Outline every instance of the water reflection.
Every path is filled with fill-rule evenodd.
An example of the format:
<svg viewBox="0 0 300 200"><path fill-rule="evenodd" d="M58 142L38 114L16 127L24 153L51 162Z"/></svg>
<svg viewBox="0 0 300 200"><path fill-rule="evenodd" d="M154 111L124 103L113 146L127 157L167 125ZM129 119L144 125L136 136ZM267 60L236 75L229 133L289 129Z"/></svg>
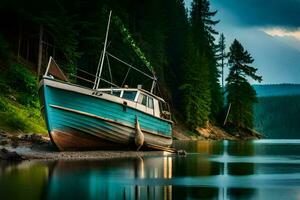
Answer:
<svg viewBox="0 0 300 200"><path fill-rule="evenodd" d="M58 161L51 174L48 184L48 188L47 199L128 199L172 199L172 186L156 185L155 184L147 185L146 180L151 182L157 179L172 179L172 157L153 157L145 159L141 158L127 160L90 161L71 162L69 161Z"/></svg>
<svg viewBox="0 0 300 200"><path fill-rule="evenodd" d="M49 175L49 168L51 168L51 163L47 164L38 162L27 162L27 161L19 163L9 163L0 161L0 199L41 199L43 195L44 188L47 184Z"/></svg>
<svg viewBox="0 0 300 200"><path fill-rule="evenodd" d="M191 152L185 157L170 155L155 157L143 157L132 159L120 159L96 161L85 161L25 162L14 164L0 162L0 197L4 199L267 199L283 199L300 199L300 143L291 145L276 142L275 144L250 142L215 142L200 141L196 142L186 142L175 144Z"/></svg>

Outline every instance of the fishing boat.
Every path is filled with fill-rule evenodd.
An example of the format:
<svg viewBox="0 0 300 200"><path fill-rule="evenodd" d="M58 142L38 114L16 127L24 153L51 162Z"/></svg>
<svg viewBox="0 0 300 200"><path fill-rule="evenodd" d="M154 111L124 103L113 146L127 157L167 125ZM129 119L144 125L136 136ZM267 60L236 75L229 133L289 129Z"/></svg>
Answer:
<svg viewBox="0 0 300 200"><path fill-rule="evenodd" d="M103 49L99 61L96 75L91 88L76 84L70 82L61 69L51 56L48 65L39 85L39 92L41 104L41 109L45 119L49 135L53 143L61 150L96 149L119 149L123 148L132 149L158 149L163 150L168 148L172 143L172 123L170 111L168 104L160 97L153 93L154 89L157 85L157 79L154 72L150 75L116 57L107 51L107 41L111 16L110 12ZM152 85L150 90L143 89L140 84L135 88L130 88L126 86L118 86L100 76L102 75L104 59L112 58L124 64L130 69L137 71L142 75L152 80ZM100 88L103 82L110 84L112 87Z"/></svg>

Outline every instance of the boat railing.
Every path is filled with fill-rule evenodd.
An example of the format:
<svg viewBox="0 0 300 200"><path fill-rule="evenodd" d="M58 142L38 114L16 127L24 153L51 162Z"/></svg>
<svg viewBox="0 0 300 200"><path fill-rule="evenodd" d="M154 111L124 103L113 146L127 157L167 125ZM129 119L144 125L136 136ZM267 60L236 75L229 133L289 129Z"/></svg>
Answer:
<svg viewBox="0 0 300 200"><path fill-rule="evenodd" d="M52 77L62 81L69 82L71 82L64 73L63 70L68 70L63 67L59 66L58 65L52 57L50 57L44 76L48 77ZM97 90L111 90L122 89L127 90L131 90L134 88L128 88L128 86L123 87L116 84L101 77L97 77L99 78L104 82L111 86L111 88L109 89L102 89L104 88L94 89ZM94 84L94 81L87 78L85 78L71 73L67 75L70 77L71 77L84 81L84 82ZM144 89L140 88L137 87L136 89L141 91L147 94L148 95L153 96L159 100L163 100L161 98L150 92ZM84 70L78 67L76 69L77 71L89 76L93 78L97 78L95 77L97 76Z"/></svg>
<svg viewBox="0 0 300 200"><path fill-rule="evenodd" d="M94 77L94 81L89 80L85 78L73 74L69 74L72 76L89 83L93 83L93 89L97 90L101 88L100 86L100 82L104 82L114 87L119 87L117 84L112 83L112 72L110 65L110 61L109 59L111 58L126 66L128 70L124 79L121 86L119 86L122 88L126 80L131 69L148 78L153 81L152 82L150 93L153 93L155 88L157 85L157 79L153 69L149 69L151 73L151 75L124 61L111 53L107 51L108 33L109 35L110 23L111 19L112 11L110 11L108 20L103 49L100 55L96 72L96 75L93 75L81 69L77 68L77 70L83 73L90 75ZM46 72L46 74L52 70L56 71L55 76L66 81L69 81L66 77L55 62L53 58L51 56L50 59ZM102 72L104 67L104 63L107 63L108 71L109 69L110 78L111 80L109 81L102 78Z"/></svg>
<svg viewBox="0 0 300 200"><path fill-rule="evenodd" d="M69 82L71 82L70 81L64 73L62 69L66 70L62 67L58 66L58 65L52 57L50 55L50 58L44 76L48 77L52 77L62 81ZM94 84L94 81L74 74L69 73L68 76L76 78L88 83ZM112 82L105 79L101 77L97 77L99 78L104 82L114 87L119 88L121 88L116 84L112 83ZM93 77L94 79L97 76L77 67L76 70L80 72Z"/></svg>
<svg viewBox="0 0 300 200"><path fill-rule="evenodd" d="M102 92L122 98L124 98L123 94L125 90L126 91L135 91L135 97L131 99L126 99L132 101L136 103L136 104L140 104L142 105L144 104L139 103L138 100L137 96L141 94L154 98L159 102L159 109L160 117L169 120L171 120L171 115L170 108L167 102L164 101L164 100L157 96L151 93L146 90L139 88L123 88L106 80L103 78L101 78L102 81L107 83L111 85L111 87L109 88L104 88L98 89L96 90ZM63 72L59 66L57 64L51 56L45 73L44 76L49 78L57 79L61 81L67 82L71 82ZM71 76L91 84L95 83L93 81L83 77L76 75L72 74L69 74L69 78ZM77 71L79 71L83 73L92 77L96 77L95 75L88 72L77 67ZM151 108L153 111L154 114L154 109L155 108ZM146 108L147 107L149 107L147 102Z"/></svg>

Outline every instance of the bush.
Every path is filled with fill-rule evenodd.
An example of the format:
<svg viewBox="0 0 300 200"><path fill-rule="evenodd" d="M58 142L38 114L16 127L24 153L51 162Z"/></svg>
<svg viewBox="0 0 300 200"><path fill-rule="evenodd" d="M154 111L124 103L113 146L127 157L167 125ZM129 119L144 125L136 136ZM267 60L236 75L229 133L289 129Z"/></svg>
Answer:
<svg viewBox="0 0 300 200"><path fill-rule="evenodd" d="M0 111L5 112L9 112L14 111L14 108L7 98L6 98L2 96L0 96Z"/></svg>
<svg viewBox="0 0 300 200"><path fill-rule="evenodd" d="M6 80L4 80L0 75L0 94L8 94L11 90L9 86L7 85Z"/></svg>
<svg viewBox="0 0 300 200"><path fill-rule="evenodd" d="M36 106L37 99L38 95L38 91L37 82L35 76L32 75L30 71L23 66L19 64L12 64L9 70L7 78L8 78L7 81L10 86L18 92L19 92L18 100L21 104L25 105Z"/></svg>
<svg viewBox="0 0 300 200"><path fill-rule="evenodd" d="M5 100L0 97L0 111L7 111L8 110L6 101L3 101Z"/></svg>

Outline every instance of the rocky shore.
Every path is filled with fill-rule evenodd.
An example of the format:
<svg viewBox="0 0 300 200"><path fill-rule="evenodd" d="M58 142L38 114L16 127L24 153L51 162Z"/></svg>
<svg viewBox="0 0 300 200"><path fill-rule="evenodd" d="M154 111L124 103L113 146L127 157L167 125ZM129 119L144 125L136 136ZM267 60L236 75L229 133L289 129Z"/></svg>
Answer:
<svg viewBox="0 0 300 200"><path fill-rule="evenodd" d="M175 125L173 129L173 137L178 140L230 140L234 141L247 140L259 139L263 138L262 134L259 133L254 130L248 129L246 128L238 130L234 130L229 124L225 128L217 126L211 124L207 124L205 128L198 128L193 132L190 131L184 127L183 126Z"/></svg>

